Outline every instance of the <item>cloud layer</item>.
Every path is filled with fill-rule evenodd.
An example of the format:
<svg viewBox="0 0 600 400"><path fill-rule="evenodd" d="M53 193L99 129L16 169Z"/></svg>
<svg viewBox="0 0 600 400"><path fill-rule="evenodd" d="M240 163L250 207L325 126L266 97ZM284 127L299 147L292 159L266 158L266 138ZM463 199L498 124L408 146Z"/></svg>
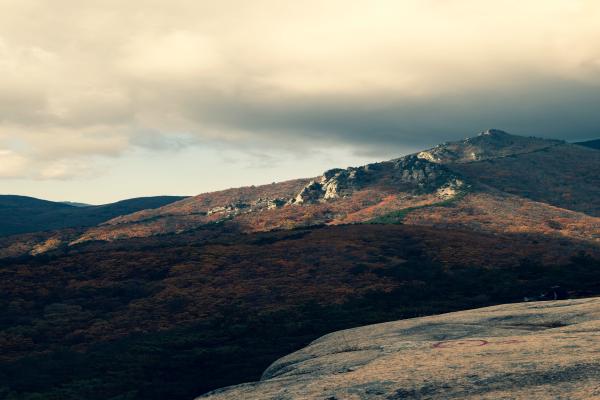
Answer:
<svg viewBox="0 0 600 400"><path fill-rule="evenodd" d="M600 3L594 0L536 0L526 1L436 0L302 1L273 0L241 1L72 1L0 0L0 178L59 179L94 173L99 158L126 156L139 147L153 151L172 151L194 145L214 145L265 151L305 151L322 146L345 146L356 152L387 154L391 148L427 146L442 140L459 138L492 126L524 134L573 139L597 136L600 117Z"/></svg>

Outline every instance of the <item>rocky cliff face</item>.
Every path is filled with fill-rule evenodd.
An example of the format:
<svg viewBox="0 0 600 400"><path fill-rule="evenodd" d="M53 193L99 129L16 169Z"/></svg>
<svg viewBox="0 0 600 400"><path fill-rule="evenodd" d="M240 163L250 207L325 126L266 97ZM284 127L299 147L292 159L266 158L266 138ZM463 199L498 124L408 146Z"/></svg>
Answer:
<svg viewBox="0 0 600 400"><path fill-rule="evenodd" d="M439 191L444 196L452 195L453 191L459 189L464 186L464 181L459 176L443 166L418 157L414 155L410 155L392 161L370 164L360 167L353 167L345 169L334 169L327 171L319 178L308 183L297 196L288 202L297 205L322 202L350 196L355 192L370 186L382 186L394 188L404 192L418 194Z"/></svg>
<svg viewBox="0 0 600 400"><path fill-rule="evenodd" d="M362 327L338 332L322 337L305 348L275 362L264 373L261 381L218 390L197 399L210 400L241 399L254 400L284 399L371 400L430 399L589 399L600 398L600 361L597 355L600 351L600 298L591 299L512 304Z"/></svg>

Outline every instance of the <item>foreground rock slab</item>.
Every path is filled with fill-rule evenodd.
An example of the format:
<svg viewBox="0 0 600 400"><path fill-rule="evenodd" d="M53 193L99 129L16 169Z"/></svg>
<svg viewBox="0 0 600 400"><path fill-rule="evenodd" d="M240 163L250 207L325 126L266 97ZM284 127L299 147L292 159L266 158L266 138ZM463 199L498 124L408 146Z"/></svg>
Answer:
<svg viewBox="0 0 600 400"><path fill-rule="evenodd" d="M323 400L380 399L392 400L415 399L600 399L600 298L511 304L361 327L329 334L315 341L308 346L277 361L264 372L261 381L217 390L198 398L215 400L230 399L319 399Z"/></svg>

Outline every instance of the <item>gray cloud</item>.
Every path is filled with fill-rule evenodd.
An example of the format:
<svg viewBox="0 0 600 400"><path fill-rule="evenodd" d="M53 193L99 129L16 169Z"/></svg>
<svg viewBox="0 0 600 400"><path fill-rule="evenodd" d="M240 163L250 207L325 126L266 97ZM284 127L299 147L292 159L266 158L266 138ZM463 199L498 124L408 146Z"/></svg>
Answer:
<svg viewBox="0 0 600 400"><path fill-rule="evenodd" d="M387 148L391 146L430 146L446 140L465 138L489 127L497 127L518 134L570 140L600 136L600 87L579 82L559 79L529 79L527 85L515 85L511 87L474 90L441 95L437 97L417 100L383 92L352 96L294 97L281 97L273 101L250 97L211 95L208 102L199 91L199 97L182 98L180 102L186 117L213 128L250 131L258 138L284 142L301 138L318 143L338 142L374 148Z"/></svg>
<svg viewBox="0 0 600 400"><path fill-rule="evenodd" d="M491 126L519 134L568 139L598 137L600 98L600 3L594 0L544 0L489 2L477 0L393 0L319 1L259 0L255 2L179 0L173 2L149 1L92 1L59 0L50 2L0 0L0 156L6 163L4 176L66 177L91 169L97 158L123 156L136 149L175 151L195 146L246 151L248 156L278 152L289 154L326 148L344 148L357 154L386 155L468 136ZM18 148L10 147L17 137L21 143Z"/></svg>

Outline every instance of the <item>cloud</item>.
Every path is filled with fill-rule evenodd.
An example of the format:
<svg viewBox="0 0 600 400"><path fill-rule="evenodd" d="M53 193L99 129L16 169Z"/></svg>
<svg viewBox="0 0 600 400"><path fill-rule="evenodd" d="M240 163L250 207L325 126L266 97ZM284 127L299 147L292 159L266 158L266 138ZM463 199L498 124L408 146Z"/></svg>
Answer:
<svg viewBox="0 0 600 400"><path fill-rule="evenodd" d="M132 77L138 80L173 81L178 81L190 79L204 73L218 74L219 70L223 65L217 48L210 38L196 32L182 31L176 30L163 33L152 32L139 34L128 40L121 50L121 59L117 62L117 66Z"/></svg>
<svg viewBox="0 0 600 400"><path fill-rule="evenodd" d="M250 154L266 154L274 149L288 153L326 147L352 147L356 153L387 154L394 148L418 147L462 137L493 126L523 134L578 139L597 135L600 75L600 3L594 0L543 0L494 2L477 0L342 0L292 2L286 0L226 1L90 1L60 0L50 3L31 0L0 0L0 144L19 138L19 147L4 146L2 176L13 176L18 169L40 179L65 178L95 170L98 159L126 155L138 148L147 151L176 151L192 146L225 146L245 150Z"/></svg>
<svg viewBox="0 0 600 400"><path fill-rule="evenodd" d="M0 150L0 178L12 178L19 177L27 167L28 161L27 159L9 150Z"/></svg>

